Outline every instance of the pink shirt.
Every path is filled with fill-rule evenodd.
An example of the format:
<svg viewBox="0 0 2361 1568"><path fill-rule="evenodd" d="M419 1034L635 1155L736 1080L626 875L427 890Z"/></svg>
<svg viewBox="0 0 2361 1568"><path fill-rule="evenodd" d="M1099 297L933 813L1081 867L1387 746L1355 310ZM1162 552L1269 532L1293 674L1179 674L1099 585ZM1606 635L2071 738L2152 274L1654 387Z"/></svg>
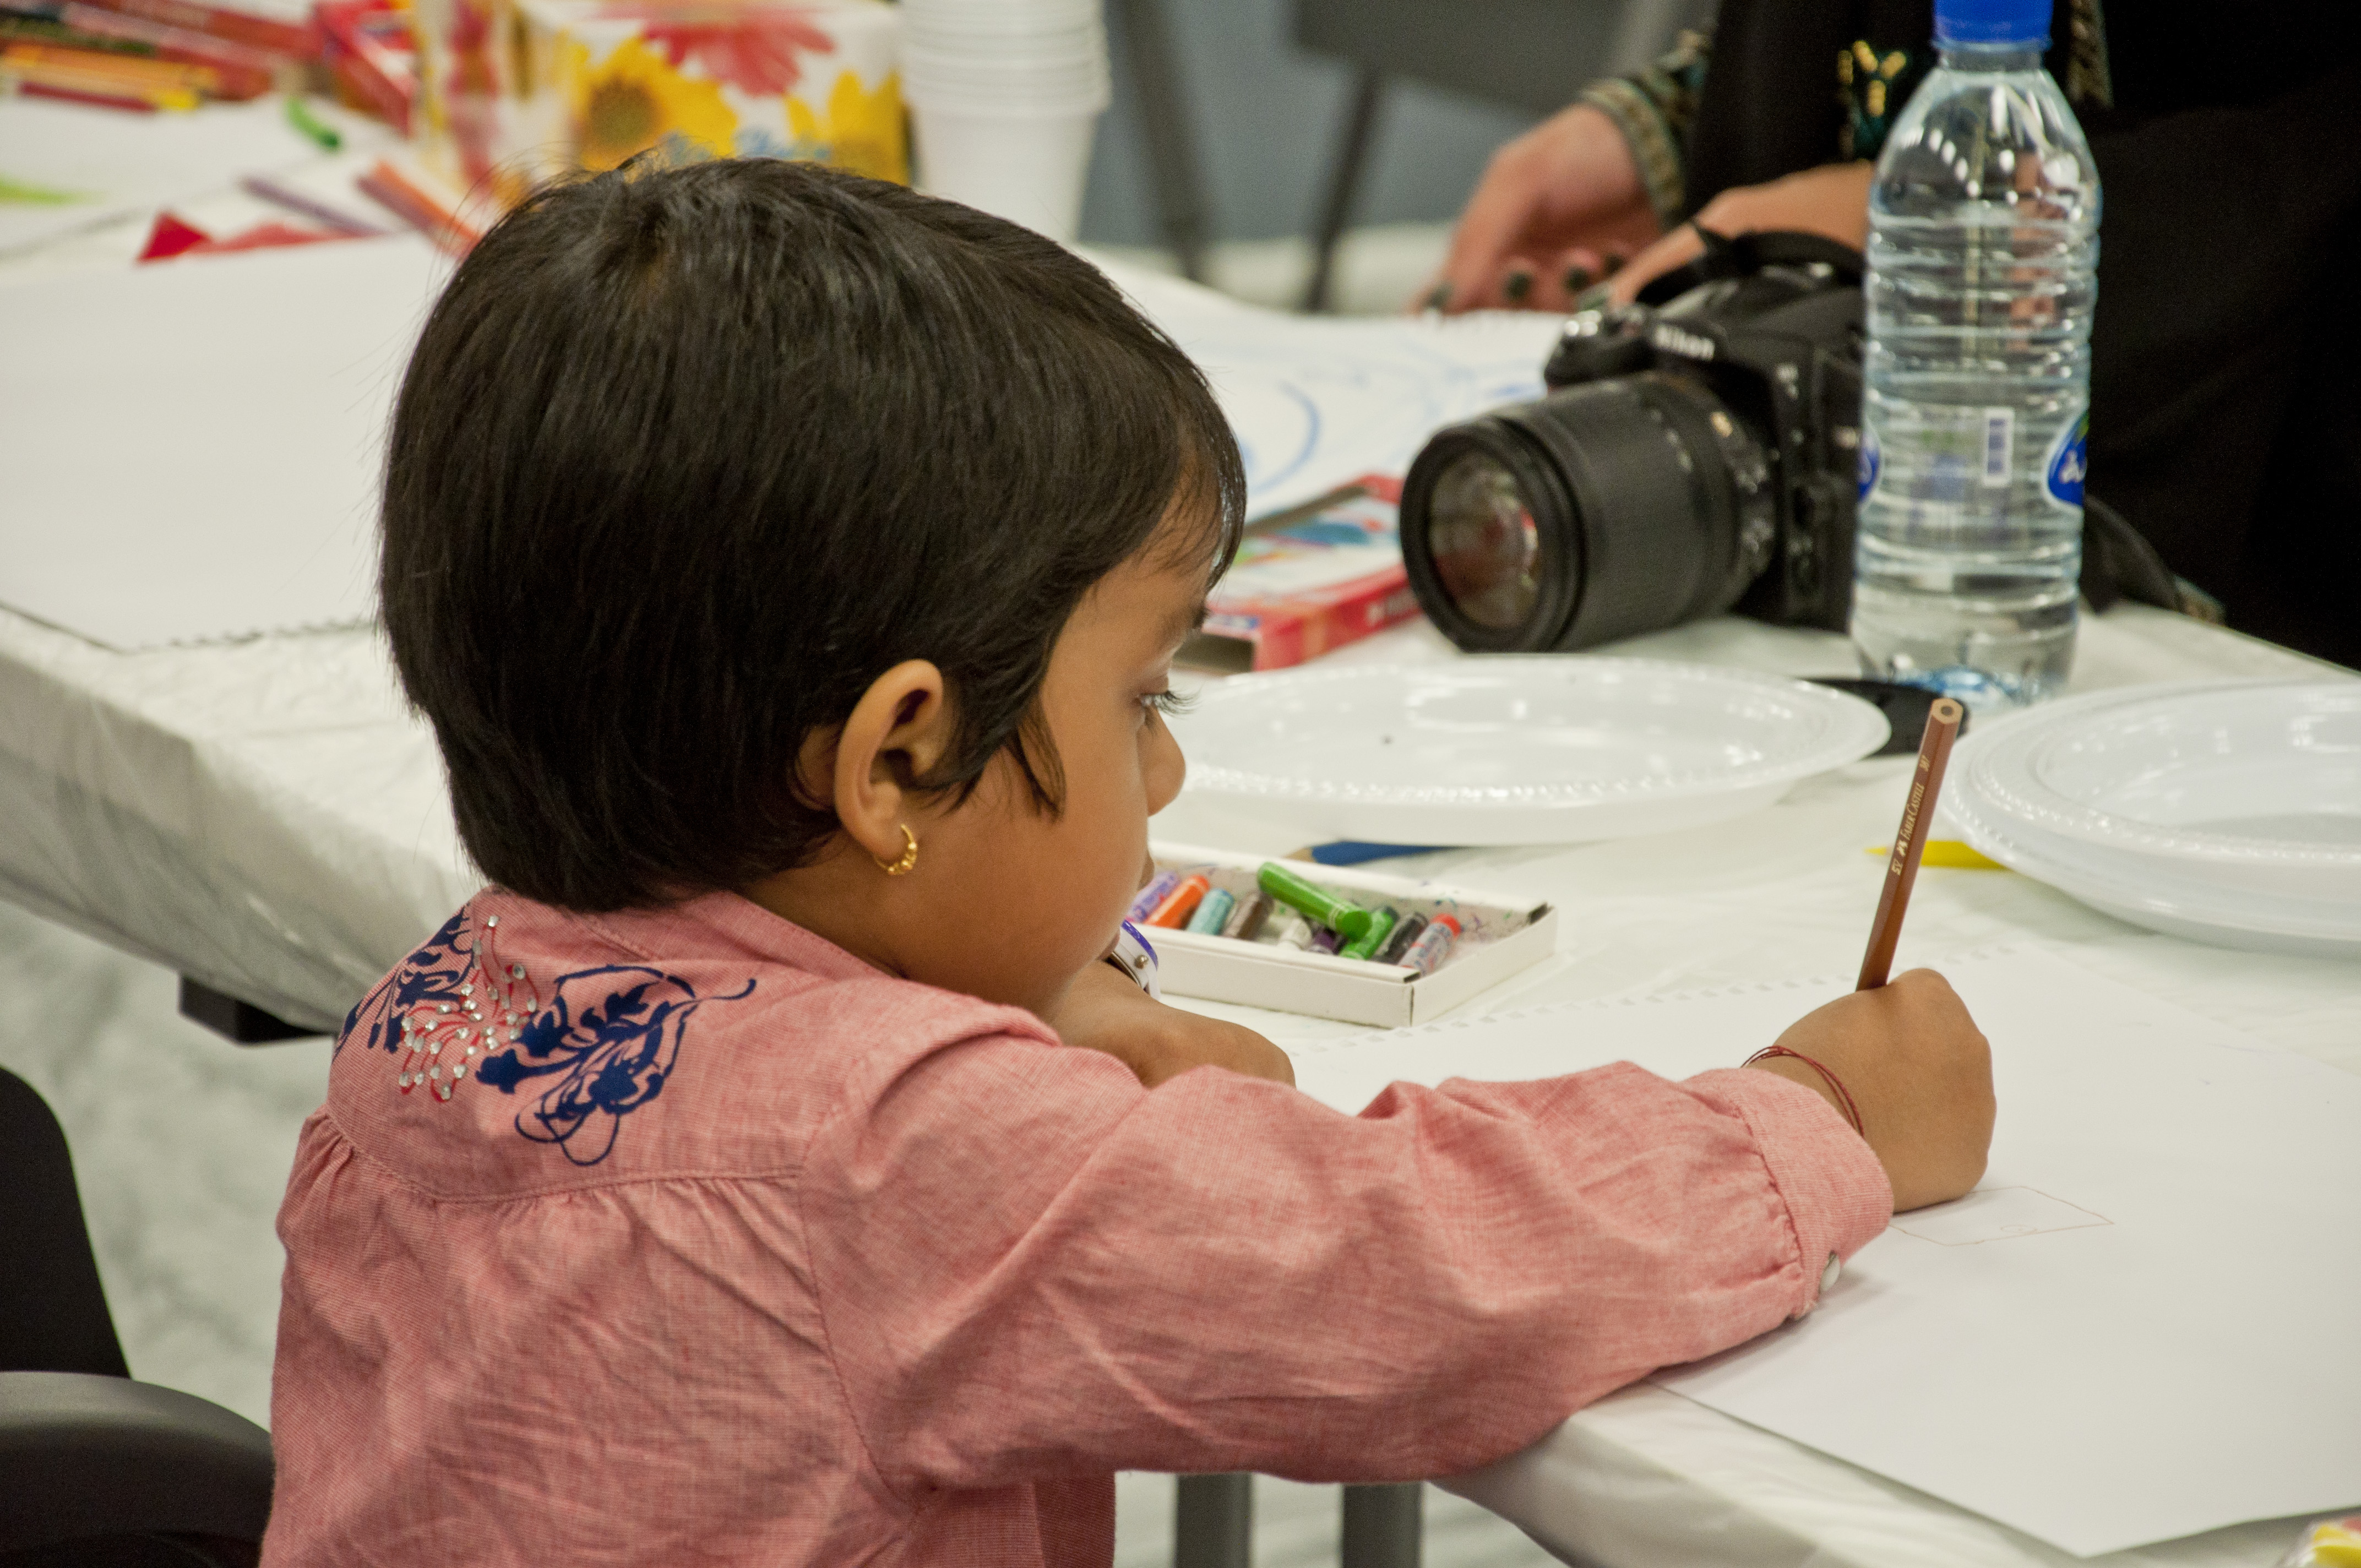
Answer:
<svg viewBox="0 0 2361 1568"><path fill-rule="evenodd" d="M717 894L669 911L580 917L489 891L475 899L355 1009L339 1041L325 1105L307 1122L279 1225L288 1253L272 1402L278 1482L267 1564L1102 1564L1113 1552L1113 1471L1260 1471L1307 1479L1409 1479L1461 1472L1527 1445L1579 1406L1659 1366L1719 1352L1810 1308L1829 1255L1848 1255L1883 1226L1891 1195L1876 1160L1818 1096L1773 1075L1724 1069L1673 1084L1627 1064L1543 1082L1395 1087L1351 1118L1278 1084L1199 1069L1149 1092L1114 1058L1065 1047L1029 1014L892 978L739 897Z"/></svg>

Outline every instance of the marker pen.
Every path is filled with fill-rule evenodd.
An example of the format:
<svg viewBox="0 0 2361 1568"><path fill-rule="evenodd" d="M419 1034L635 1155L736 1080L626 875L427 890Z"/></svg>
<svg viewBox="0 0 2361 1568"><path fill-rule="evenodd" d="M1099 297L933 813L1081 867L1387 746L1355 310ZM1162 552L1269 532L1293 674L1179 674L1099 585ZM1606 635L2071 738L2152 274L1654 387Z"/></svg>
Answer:
<svg viewBox="0 0 2361 1568"><path fill-rule="evenodd" d="M1225 890L1213 889L1205 894L1185 928L1191 932L1214 935L1221 933L1235 902L1235 896Z"/></svg>
<svg viewBox="0 0 2361 1568"><path fill-rule="evenodd" d="M1278 901L1297 909L1313 920L1335 931L1348 940L1366 935L1373 917L1370 911L1353 905L1276 862L1266 862L1257 872L1257 884Z"/></svg>
<svg viewBox="0 0 2361 1568"><path fill-rule="evenodd" d="M1334 954L1337 952L1345 939L1341 933L1328 927L1322 926L1314 928L1310 944L1310 950L1322 953Z"/></svg>
<svg viewBox="0 0 2361 1568"><path fill-rule="evenodd" d="M288 122L293 129L325 151L334 152L341 149L344 138L338 130L319 119L308 107L300 95L291 93L285 101L285 115Z"/></svg>
<svg viewBox="0 0 2361 1568"><path fill-rule="evenodd" d="M1299 915L1290 914L1286 923L1276 938L1276 945L1282 948L1296 950L1309 950L1314 932L1309 921Z"/></svg>

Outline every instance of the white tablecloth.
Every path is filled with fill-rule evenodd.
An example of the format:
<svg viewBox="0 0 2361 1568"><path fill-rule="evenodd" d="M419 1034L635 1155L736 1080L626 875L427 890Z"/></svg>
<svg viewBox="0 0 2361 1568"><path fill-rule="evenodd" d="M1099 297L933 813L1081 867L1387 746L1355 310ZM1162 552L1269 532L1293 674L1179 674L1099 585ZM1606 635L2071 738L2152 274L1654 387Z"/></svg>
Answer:
<svg viewBox="0 0 2361 1568"><path fill-rule="evenodd" d="M340 631L122 655L0 611L0 894L301 1023L330 1028L360 992L476 886L452 830L432 737L403 707L374 634ZM1675 992L1700 985L1849 970L1856 960L1883 866L1864 850L1891 836L1907 758L1864 762L1801 785L1768 812L1690 833L1587 846L1444 852L1397 864L1409 871L1554 902L1564 914L1559 952L1471 1007ZM1566 1556L1604 1563L2047 1565L2070 1560L2037 1542L1658 1390L1642 1387L1585 1410L1536 1449L1454 1485ZM2132 929L2011 872L1929 870L1921 876L1900 959L1906 964L2002 939L2038 939L2098 971L2361 1073L2361 975L2354 966L2206 948ZM2296 654L2130 606L2085 625L2077 687L2222 674L2335 674ZM1640 640L1615 651L1810 674L1849 673L1842 640L1726 620ZM2292 1536L2285 1523L2236 1530L2104 1560L2110 1566L2268 1564ZM1184 799L1157 827L1164 836L1269 853L1295 847L1290 834ZM1422 622L1332 655L1355 662L1456 657ZM1290 1043L1346 1032L1345 1025L1211 1005Z"/></svg>
<svg viewBox="0 0 2361 1568"><path fill-rule="evenodd" d="M2087 1561L1653 1387L1638 1386L1581 1411L1532 1450L1446 1486L1509 1518L1567 1561L1600 1564L1746 1564L1752 1568L1891 1568L1894 1564L2054 1568L2083 1560L2111 1568L2258 1568L2276 1562L2298 1531L2290 1521L2262 1522ZM1587 846L1448 851L1377 867L1554 901L1562 921L1557 956L1469 1004L1474 1011L1853 971L1877 898L1884 861L1863 851L1891 841L1913 759L1866 761L1800 785L1769 811L1699 831ZM2002 941L2039 941L2088 969L2361 1074L2361 965L2204 947L2129 927L2013 872L1927 868L1916 884L1896 970ZM2350 673L2160 611L2130 605L2084 624L2074 689L2223 676L2340 677ZM1614 652L1743 664L1801 675L1855 673L1843 640L1730 620L1632 641ZM1185 798L1160 829L1178 839L1279 852L1290 835L1209 811ZM1330 656L1334 660L1405 661L1457 656L1422 622ZM1205 1008L1261 1028L1282 1044L1353 1032L1348 1026L1232 1007Z"/></svg>
<svg viewBox="0 0 2361 1568"><path fill-rule="evenodd" d="M377 635L355 630L121 654L0 609L0 894L300 1024L332 1029L357 998L479 884L456 843L432 736L406 712Z"/></svg>

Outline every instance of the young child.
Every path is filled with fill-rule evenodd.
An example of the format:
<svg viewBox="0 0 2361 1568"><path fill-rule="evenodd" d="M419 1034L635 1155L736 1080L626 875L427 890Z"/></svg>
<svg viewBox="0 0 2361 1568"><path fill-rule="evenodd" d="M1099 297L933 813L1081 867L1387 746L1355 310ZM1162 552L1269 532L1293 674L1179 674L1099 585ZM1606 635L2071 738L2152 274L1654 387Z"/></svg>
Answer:
<svg viewBox="0 0 2361 1568"><path fill-rule="evenodd" d="M271 1564L1108 1563L1115 1470L1267 1471L1312 1479L1417 1479L1494 1461L1651 1368L1718 1352L1802 1313L1891 1207L1963 1192L1980 1174L1992 1116L1982 1042L1939 979L1918 975L1814 1014L1785 1036L1850 1087L1870 1141L1849 1126L1818 1074L1790 1060L1669 1083L1627 1064L1545 1082L1392 1089L1356 1119L1296 1093L1283 1056L1254 1034L1167 1010L1104 962L1183 762L1162 721L1170 662L1237 541L1243 488L1233 441L1198 371L1089 265L1035 235L964 208L796 163L730 162L605 175L538 194L484 238L434 309L401 389L387 469L383 620L406 690L437 732L463 839L490 883L352 1011L280 1217L288 1256L272 1408L280 1483L265 1556Z"/></svg>

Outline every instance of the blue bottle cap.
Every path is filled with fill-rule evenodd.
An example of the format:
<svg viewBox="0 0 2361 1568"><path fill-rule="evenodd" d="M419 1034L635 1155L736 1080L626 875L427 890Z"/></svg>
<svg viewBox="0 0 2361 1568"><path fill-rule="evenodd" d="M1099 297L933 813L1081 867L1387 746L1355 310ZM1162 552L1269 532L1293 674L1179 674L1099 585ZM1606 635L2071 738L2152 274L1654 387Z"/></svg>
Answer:
<svg viewBox="0 0 2361 1568"><path fill-rule="evenodd" d="M2021 44L2047 47L2053 7L2049 0L1936 0L1935 38L1938 45L1961 44L1985 46Z"/></svg>

